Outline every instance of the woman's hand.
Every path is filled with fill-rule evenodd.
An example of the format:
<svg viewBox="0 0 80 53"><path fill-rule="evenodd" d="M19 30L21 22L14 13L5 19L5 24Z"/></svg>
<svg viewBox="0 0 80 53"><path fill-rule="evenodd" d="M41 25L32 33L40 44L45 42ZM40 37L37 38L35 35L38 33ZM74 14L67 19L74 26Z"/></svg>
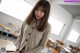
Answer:
<svg viewBox="0 0 80 53"><path fill-rule="evenodd" d="M13 53L20 53L19 49L18 49Z"/></svg>
<svg viewBox="0 0 80 53"><path fill-rule="evenodd" d="M20 51L16 51L13 53L20 53Z"/></svg>

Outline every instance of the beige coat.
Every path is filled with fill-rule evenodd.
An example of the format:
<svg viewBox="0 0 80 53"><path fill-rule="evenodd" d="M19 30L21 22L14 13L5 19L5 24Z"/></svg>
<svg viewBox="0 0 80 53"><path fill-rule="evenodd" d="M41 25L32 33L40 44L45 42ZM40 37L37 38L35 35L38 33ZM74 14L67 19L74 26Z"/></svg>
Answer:
<svg viewBox="0 0 80 53"><path fill-rule="evenodd" d="M39 32L36 28L36 22L35 21L31 21L33 22L29 25L24 23L23 24L21 28L21 32L17 40L16 45L17 49L21 50L25 45L25 53L41 53L39 52L43 49L46 42L49 34L50 34L50 30L51 28L49 24L48 25L46 29L42 32Z"/></svg>

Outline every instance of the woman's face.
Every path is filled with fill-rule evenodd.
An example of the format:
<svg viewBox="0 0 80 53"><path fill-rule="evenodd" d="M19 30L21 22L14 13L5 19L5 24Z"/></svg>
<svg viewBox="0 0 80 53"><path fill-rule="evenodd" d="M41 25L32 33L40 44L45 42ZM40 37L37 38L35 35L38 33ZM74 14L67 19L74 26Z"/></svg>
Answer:
<svg viewBox="0 0 80 53"><path fill-rule="evenodd" d="M38 7L35 11L35 15L37 20L40 20L44 15L45 14L42 7Z"/></svg>

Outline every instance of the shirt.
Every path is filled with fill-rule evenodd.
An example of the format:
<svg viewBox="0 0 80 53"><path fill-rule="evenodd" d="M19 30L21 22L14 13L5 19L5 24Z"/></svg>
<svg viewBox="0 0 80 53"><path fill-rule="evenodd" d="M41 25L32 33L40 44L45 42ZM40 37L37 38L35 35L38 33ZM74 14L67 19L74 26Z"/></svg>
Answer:
<svg viewBox="0 0 80 53"><path fill-rule="evenodd" d="M50 34L51 27L49 23L48 24L46 28L43 32L41 32L36 29L36 25L37 25L35 21L33 21L29 24L31 25L29 25L24 22L21 28L21 32L17 40L16 45L17 49L21 50L25 45L25 52L28 53L39 53L44 47L47 41L48 37Z"/></svg>

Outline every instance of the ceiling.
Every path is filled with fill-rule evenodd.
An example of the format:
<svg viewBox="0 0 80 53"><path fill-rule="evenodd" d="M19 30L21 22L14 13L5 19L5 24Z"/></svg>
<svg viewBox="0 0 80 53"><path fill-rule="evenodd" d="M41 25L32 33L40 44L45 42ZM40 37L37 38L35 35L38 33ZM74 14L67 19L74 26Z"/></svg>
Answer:
<svg viewBox="0 0 80 53"><path fill-rule="evenodd" d="M0 0L0 4L1 2L3 0Z"/></svg>
<svg viewBox="0 0 80 53"><path fill-rule="evenodd" d="M23 0L33 5L34 5L40 0ZM50 3L50 4L55 0L48 0Z"/></svg>
<svg viewBox="0 0 80 53"><path fill-rule="evenodd" d="M80 2L64 2L64 0L48 0L50 3L51 4L55 1L57 3L70 13L71 15L76 16L78 15L79 17L80 13ZM24 0L26 1L33 5L35 5L35 3L39 0ZM1 3L1 0L0 1Z"/></svg>
<svg viewBox="0 0 80 53"><path fill-rule="evenodd" d="M71 14L74 16L76 16L80 15L80 5L60 5Z"/></svg>
<svg viewBox="0 0 80 53"><path fill-rule="evenodd" d="M71 15L75 16L80 15L80 2L64 2L64 0L48 0L50 3L51 4L55 1L57 3L70 13ZM33 5L39 0L24 0L32 4Z"/></svg>
<svg viewBox="0 0 80 53"><path fill-rule="evenodd" d="M76 16L80 16L80 2L63 2L63 0L56 0L58 4L71 14L71 15ZM76 18L75 16L75 21L76 21L74 26L76 29L80 29L79 25L80 27L80 20L79 18L77 22ZM79 30L79 32L80 32L80 31Z"/></svg>
<svg viewBox="0 0 80 53"><path fill-rule="evenodd" d="M71 15L75 16L79 16L80 14L80 2L64 2L64 0L55 0L56 2L57 3L70 13Z"/></svg>

